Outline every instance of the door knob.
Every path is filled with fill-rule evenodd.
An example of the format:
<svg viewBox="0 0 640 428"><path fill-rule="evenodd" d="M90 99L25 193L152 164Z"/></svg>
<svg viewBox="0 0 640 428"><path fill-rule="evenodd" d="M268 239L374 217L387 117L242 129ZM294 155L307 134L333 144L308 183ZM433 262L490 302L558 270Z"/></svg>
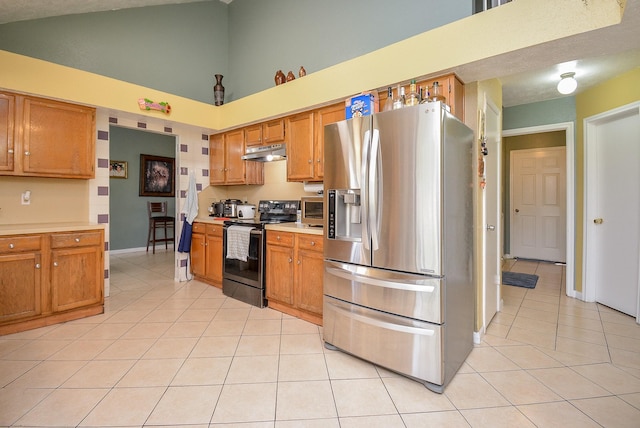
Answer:
<svg viewBox="0 0 640 428"><path fill-rule="evenodd" d="M487 224L486 227L487 230L490 231L495 231L495 227L496 226Z"/></svg>
<svg viewBox="0 0 640 428"><path fill-rule="evenodd" d="M515 211L517 213L519 213L519 209L516 208Z"/></svg>
<svg viewBox="0 0 640 428"><path fill-rule="evenodd" d="M601 218L597 218L593 220L594 224L601 224L603 223L603 219Z"/></svg>

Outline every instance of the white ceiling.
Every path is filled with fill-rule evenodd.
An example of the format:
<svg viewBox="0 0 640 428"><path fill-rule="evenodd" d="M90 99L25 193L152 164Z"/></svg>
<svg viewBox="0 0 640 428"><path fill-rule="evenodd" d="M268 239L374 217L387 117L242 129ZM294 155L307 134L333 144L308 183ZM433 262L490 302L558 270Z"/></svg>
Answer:
<svg viewBox="0 0 640 428"><path fill-rule="evenodd" d="M561 97L555 88L562 71L575 71L579 83L578 92L600 82L640 66L640 0L628 0L622 24L529 48L452 69L465 83L499 77L503 85L503 106L512 106ZM0 0L0 24L10 22L55 16L169 4L188 3L203 0ZM218 0L228 4L233 0Z"/></svg>

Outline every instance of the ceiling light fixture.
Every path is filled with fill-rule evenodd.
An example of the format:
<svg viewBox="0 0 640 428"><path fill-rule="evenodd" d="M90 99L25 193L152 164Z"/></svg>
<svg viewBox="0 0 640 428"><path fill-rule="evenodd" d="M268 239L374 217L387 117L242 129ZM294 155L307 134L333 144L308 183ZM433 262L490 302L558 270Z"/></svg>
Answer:
<svg viewBox="0 0 640 428"><path fill-rule="evenodd" d="M561 79L557 86L557 89L561 94L566 95L573 93L577 87L577 82L575 78L575 72L567 72L560 75Z"/></svg>

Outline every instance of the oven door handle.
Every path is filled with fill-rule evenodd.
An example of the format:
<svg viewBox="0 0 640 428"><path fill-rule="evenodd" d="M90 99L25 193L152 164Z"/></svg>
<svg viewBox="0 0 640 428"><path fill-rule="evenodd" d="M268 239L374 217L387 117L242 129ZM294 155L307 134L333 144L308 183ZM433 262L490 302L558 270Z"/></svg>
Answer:
<svg viewBox="0 0 640 428"><path fill-rule="evenodd" d="M261 230L257 230L255 229L251 231L250 234L255 235L262 235L262 231Z"/></svg>

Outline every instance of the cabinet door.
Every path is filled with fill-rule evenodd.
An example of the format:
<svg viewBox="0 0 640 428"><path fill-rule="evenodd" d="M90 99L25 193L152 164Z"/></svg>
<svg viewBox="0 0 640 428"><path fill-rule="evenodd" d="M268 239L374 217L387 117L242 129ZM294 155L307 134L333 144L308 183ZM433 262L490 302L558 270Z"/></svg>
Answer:
<svg viewBox="0 0 640 428"><path fill-rule="evenodd" d="M99 303L103 300L103 270L102 249L96 246L52 250L51 271L52 307L54 313Z"/></svg>
<svg viewBox="0 0 640 428"><path fill-rule="evenodd" d="M316 131L314 153L314 163L315 167L314 174L314 178L321 181L324 176L324 126L328 124L344 120L346 116L344 103L341 103L319 109L316 113Z"/></svg>
<svg viewBox="0 0 640 428"><path fill-rule="evenodd" d="M40 253L19 253L13 254L0 255L0 325L4 322L38 316L42 313L42 304L41 257Z"/></svg>
<svg viewBox="0 0 640 428"><path fill-rule="evenodd" d="M323 246L322 236L297 234L296 271L295 281L296 287L296 304L299 308L318 315L322 316L323 302L323 277L324 269Z"/></svg>
<svg viewBox="0 0 640 428"><path fill-rule="evenodd" d="M249 147L250 146L257 146L262 144L262 124L257 124L246 127L244 131L245 139L245 145Z"/></svg>
<svg viewBox="0 0 640 428"><path fill-rule="evenodd" d="M314 119L313 121L314 114L312 112L299 114L290 117L287 121L287 179L290 181L298 181L313 180L314 176Z"/></svg>
<svg viewBox="0 0 640 428"><path fill-rule="evenodd" d="M8 94L4 94L0 93L0 171L14 171L14 126L15 104L15 96Z"/></svg>
<svg viewBox="0 0 640 428"><path fill-rule="evenodd" d="M224 135L225 141L225 171L226 175L225 184L245 184L245 161L242 160L241 156L245 154L244 143L244 133L242 129L229 132Z"/></svg>
<svg viewBox="0 0 640 428"><path fill-rule="evenodd" d="M218 225L208 225L207 227L206 244L205 245L207 250L206 263L206 267L207 277L216 283L221 284L223 279L223 227Z"/></svg>
<svg viewBox="0 0 640 428"><path fill-rule="evenodd" d="M271 144L278 143L284 141L285 137L285 119L276 119L262 124L262 134L263 144Z"/></svg>
<svg viewBox="0 0 640 428"><path fill-rule="evenodd" d="M23 137L22 146L23 174L28 175L75 178L94 178L95 140L95 109L47 100L25 97L23 105Z"/></svg>
<svg viewBox="0 0 640 428"><path fill-rule="evenodd" d="M193 275L203 277L206 275L205 235L200 233L192 233L191 250L191 270Z"/></svg>
<svg viewBox="0 0 640 428"><path fill-rule="evenodd" d="M294 279L293 248L289 247L274 245L267 245L266 264L266 296L268 300L273 300L291 305L294 301L293 283Z"/></svg>
<svg viewBox="0 0 640 428"><path fill-rule="evenodd" d="M225 180L225 151L224 138L223 134L210 135L209 149L210 179L210 185L224 184Z"/></svg>

